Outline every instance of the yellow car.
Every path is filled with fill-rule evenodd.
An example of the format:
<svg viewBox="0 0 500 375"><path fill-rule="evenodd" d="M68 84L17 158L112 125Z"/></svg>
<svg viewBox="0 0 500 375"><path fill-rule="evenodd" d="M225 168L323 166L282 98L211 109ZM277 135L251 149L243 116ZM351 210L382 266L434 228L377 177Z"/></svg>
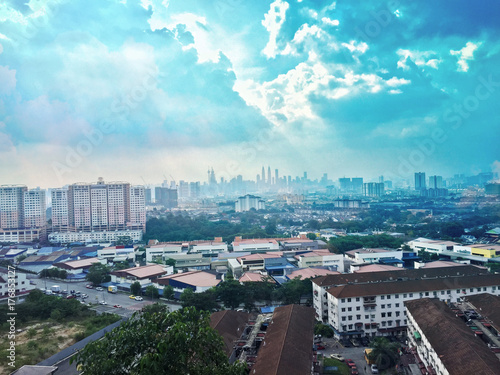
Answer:
<svg viewBox="0 0 500 375"><path fill-rule="evenodd" d="M134 295L130 295L129 298L131 299L135 299L135 296Z"/></svg>

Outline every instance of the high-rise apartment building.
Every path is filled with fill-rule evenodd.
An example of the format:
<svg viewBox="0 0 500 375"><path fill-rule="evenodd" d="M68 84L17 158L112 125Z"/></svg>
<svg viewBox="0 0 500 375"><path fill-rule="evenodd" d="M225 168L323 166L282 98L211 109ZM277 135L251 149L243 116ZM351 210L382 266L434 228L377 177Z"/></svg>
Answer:
<svg viewBox="0 0 500 375"><path fill-rule="evenodd" d="M370 182L372 183L364 183L363 186L363 196L379 197L384 195L385 194L385 190L384 183L382 182L376 183Z"/></svg>
<svg viewBox="0 0 500 375"><path fill-rule="evenodd" d="M422 190L426 189L426 179L425 172L416 172L415 175L415 190Z"/></svg>
<svg viewBox="0 0 500 375"><path fill-rule="evenodd" d="M51 193L52 215L52 226L53 230L60 231L64 231L68 230L69 223L68 200L68 189L52 189Z"/></svg>
<svg viewBox="0 0 500 375"><path fill-rule="evenodd" d="M145 230L146 217L145 198L145 188L142 186L131 186L130 189L130 221L128 225L130 227L143 227L143 230Z"/></svg>
<svg viewBox="0 0 500 375"><path fill-rule="evenodd" d="M27 186L17 185L2 185L0 188L0 229L13 229L24 228L24 194L27 190Z"/></svg>
<svg viewBox="0 0 500 375"><path fill-rule="evenodd" d="M24 191L24 203L23 201L24 209L24 228L40 228L46 225L46 203L45 190L37 189L31 189L33 190Z"/></svg>
<svg viewBox="0 0 500 375"><path fill-rule="evenodd" d="M443 180L442 176L438 176L436 175L434 176L429 176L429 188L432 189L439 189L443 188Z"/></svg>

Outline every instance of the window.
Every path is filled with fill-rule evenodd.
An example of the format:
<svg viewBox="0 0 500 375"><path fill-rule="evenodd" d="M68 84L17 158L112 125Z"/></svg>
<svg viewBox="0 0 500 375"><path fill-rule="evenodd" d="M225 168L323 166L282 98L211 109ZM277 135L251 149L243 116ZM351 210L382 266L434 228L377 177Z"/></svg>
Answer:
<svg viewBox="0 0 500 375"><path fill-rule="evenodd" d="M386 322L384 321L381 322L381 323L384 328L386 326Z"/></svg>
<svg viewBox="0 0 500 375"><path fill-rule="evenodd" d="M392 312L388 312L387 315L388 317L392 317Z"/></svg>
<svg viewBox="0 0 500 375"><path fill-rule="evenodd" d="M369 315L365 315L365 319L369 319Z"/></svg>
<svg viewBox="0 0 500 375"><path fill-rule="evenodd" d="M409 293L409 296L410 298L413 297L413 293Z"/></svg>
<svg viewBox="0 0 500 375"><path fill-rule="evenodd" d="M483 291L486 291L488 289L485 287L483 287Z"/></svg>
<svg viewBox="0 0 500 375"><path fill-rule="evenodd" d="M441 295L444 295L446 293L443 291L441 291Z"/></svg>
<svg viewBox="0 0 500 375"><path fill-rule="evenodd" d="M359 302L360 301L360 297L356 297L356 302Z"/></svg>
<svg viewBox="0 0 500 375"><path fill-rule="evenodd" d="M404 323L406 326L407 322L407 319L404 319Z"/></svg>
<svg viewBox="0 0 500 375"><path fill-rule="evenodd" d="M460 289L457 289L456 292L459 293L460 293Z"/></svg>
<svg viewBox="0 0 500 375"><path fill-rule="evenodd" d="M385 317L386 315L385 311L384 313L383 311L381 314L381 317Z"/></svg>
<svg viewBox="0 0 500 375"><path fill-rule="evenodd" d="M392 324L392 320L390 320L387 322L390 327Z"/></svg>
<svg viewBox="0 0 500 375"><path fill-rule="evenodd" d="M348 307L348 311L352 311L352 308L350 307Z"/></svg>
<svg viewBox="0 0 500 375"><path fill-rule="evenodd" d="M381 298L383 301L385 298L385 296L382 295Z"/></svg>
<svg viewBox="0 0 500 375"><path fill-rule="evenodd" d="M352 317L350 314L348 317L349 322L350 321L352 321Z"/></svg>
<svg viewBox="0 0 500 375"><path fill-rule="evenodd" d="M361 315L356 315L356 319L359 320L361 319Z"/></svg>
<svg viewBox="0 0 500 375"><path fill-rule="evenodd" d="M398 303L396 303L395 306L397 308L401 305Z"/></svg>
<svg viewBox="0 0 500 375"><path fill-rule="evenodd" d="M351 324L348 326L349 330L352 330L353 329L353 325Z"/></svg>
<svg viewBox="0 0 500 375"><path fill-rule="evenodd" d="M494 285L492 288L492 291L495 291L496 289L496 287Z"/></svg>
<svg viewBox="0 0 500 375"><path fill-rule="evenodd" d="M345 312L346 308L345 309L344 307L340 309L342 310L340 311Z"/></svg>
<svg viewBox="0 0 500 375"><path fill-rule="evenodd" d="M387 307L388 308L390 309L392 305L390 304L388 304Z"/></svg>
<svg viewBox="0 0 500 375"><path fill-rule="evenodd" d="M390 299L392 297L389 295L387 295L387 299Z"/></svg>
<svg viewBox="0 0 500 375"><path fill-rule="evenodd" d="M360 311L360 306L357 306L356 309L356 311Z"/></svg>
<svg viewBox="0 0 500 375"><path fill-rule="evenodd" d="M451 290L447 290L447 294L451 294Z"/></svg>
<svg viewBox="0 0 500 375"><path fill-rule="evenodd" d="M400 312L398 311L395 312L397 318L398 317L400 316Z"/></svg>
<svg viewBox="0 0 500 375"><path fill-rule="evenodd" d="M399 298L399 294L397 294L396 293L395 298Z"/></svg>
<svg viewBox="0 0 500 375"><path fill-rule="evenodd" d="M346 321L346 317L344 315L341 319L342 321Z"/></svg>
<svg viewBox="0 0 500 375"><path fill-rule="evenodd" d="M341 298L341 303L345 303L345 298L343 298L342 300Z"/></svg>
<svg viewBox="0 0 500 375"><path fill-rule="evenodd" d="M373 319L375 319L375 314L371 314L370 318Z"/></svg>
<svg viewBox="0 0 500 375"><path fill-rule="evenodd" d="M407 294L405 294L407 293L403 294L403 298L407 298Z"/></svg>
<svg viewBox="0 0 500 375"><path fill-rule="evenodd" d="M347 302L351 302L351 298L349 298L348 297Z"/></svg>
<svg viewBox="0 0 500 375"><path fill-rule="evenodd" d="M385 304L382 304L381 307L382 309L385 308Z"/></svg>
<svg viewBox="0 0 500 375"><path fill-rule="evenodd" d="M429 292L425 292L425 296L429 296Z"/></svg>

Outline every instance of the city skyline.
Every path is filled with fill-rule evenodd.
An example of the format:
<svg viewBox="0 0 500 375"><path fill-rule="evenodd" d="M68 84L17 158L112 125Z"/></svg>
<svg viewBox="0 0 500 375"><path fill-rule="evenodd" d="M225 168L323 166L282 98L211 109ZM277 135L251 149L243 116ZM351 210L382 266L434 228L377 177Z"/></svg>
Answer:
<svg viewBox="0 0 500 375"><path fill-rule="evenodd" d="M365 1L356 5L340 1L319 5L311 1L269 1L253 3L222 0L214 2L141 0L124 2L30 1L25 4L12 0L0 5L0 174L3 183L49 188L104 177L109 181L128 181L132 184L150 185L160 183L164 175L174 180L205 181L207 166L213 167L218 178L230 179L240 175L253 181L264 165L267 178L274 177L277 164L280 176L300 176L307 170L310 180L321 179L324 172L334 181L344 176L360 176L375 183L380 174L391 180L413 180L414 172L425 171L427 176L473 175L500 170L496 139L499 118L495 106L500 98L498 23L500 5L492 0L481 3L439 1L431 7L396 2L384 3Z"/></svg>

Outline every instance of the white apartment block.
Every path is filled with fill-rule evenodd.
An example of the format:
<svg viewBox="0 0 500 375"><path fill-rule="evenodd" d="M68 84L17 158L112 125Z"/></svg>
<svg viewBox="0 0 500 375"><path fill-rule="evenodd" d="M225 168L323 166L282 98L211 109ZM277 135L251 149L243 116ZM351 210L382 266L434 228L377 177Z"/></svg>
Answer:
<svg viewBox="0 0 500 375"><path fill-rule="evenodd" d="M0 229L19 229L24 228L24 194L27 190L27 186L17 185L2 185L0 188Z"/></svg>
<svg viewBox="0 0 500 375"><path fill-rule="evenodd" d="M422 298L438 298L443 301L450 302L456 302L465 296L488 292L496 295L500 295L500 275L490 274L483 269L473 266L465 265L463 266L427 269L395 271L385 271L361 274L346 274L322 276L313 280L313 301L317 319L329 324L334 328L336 337L349 336L353 337L395 335L405 331L407 326L407 320L404 302Z"/></svg>
<svg viewBox="0 0 500 375"><path fill-rule="evenodd" d="M204 242L196 242L192 243L189 253L200 253L204 255L216 255L222 253L228 252L228 247L227 243L220 241L208 241Z"/></svg>
<svg viewBox="0 0 500 375"><path fill-rule="evenodd" d="M82 232L84 231L76 232L53 232L49 234L48 238L50 242L55 243L66 244L75 242L92 243L107 243L116 241L121 237L130 237L134 241L141 241L143 233L142 230L117 230L115 231L100 231Z"/></svg>
<svg viewBox="0 0 500 375"><path fill-rule="evenodd" d="M235 204L235 211L237 212L241 212L248 211L252 208L256 210L265 209L265 202L259 197L247 194L248 195L242 196L244 197L239 197Z"/></svg>
<svg viewBox="0 0 500 375"><path fill-rule="evenodd" d="M130 226L135 227L141 227L145 230L146 217L145 198L145 190L144 186L132 186L130 189Z"/></svg>
<svg viewBox="0 0 500 375"><path fill-rule="evenodd" d="M274 239L246 239L244 240L240 237L238 235L232 243L234 252L256 252L279 251L280 247L278 241Z"/></svg>
<svg viewBox="0 0 500 375"><path fill-rule="evenodd" d="M356 263L377 263L381 260L386 259L397 259L402 260L403 255L402 251L395 250L379 249L363 248L347 251L345 254L346 258Z"/></svg>
<svg viewBox="0 0 500 375"><path fill-rule="evenodd" d="M183 246L180 242L179 244L170 244L156 245L146 248L146 262L153 262L154 260L158 260L162 261L165 260L166 256L174 254L178 254L182 253Z"/></svg>
<svg viewBox="0 0 500 375"><path fill-rule="evenodd" d="M337 272L344 273L344 254L337 254L329 253L329 251L322 251L320 250L297 255L295 257L298 261L298 268L316 267L318 266L335 267Z"/></svg>
<svg viewBox="0 0 500 375"><path fill-rule="evenodd" d="M52 227L58 230L67 230L69 223L68 200L68 189L53 189L51 192L52 216Z"/></svg>
<svg viewBox="0 0 500 375"><path fill-rule="evenodd" d="M40 228L46 225L46 203L45 190L35 189L24 191L24 228Z"/></svg>
<svg viewBox="0 0 500 375"><path fill-rule="evenodd" d="M91 214L91 208L90 185L78 183L69 186L68 193L68 202L69 224L77 230L90 230L92 225Z"/></svg>
<svg viewBox="0 0 500 375"><path fill-rule="evenodd" d="M36 287L30 284L26 274L21 272L17 271L14 276L14 282L9 284L9 279L10 275L8 269L4 268L0 268L0 300L4 300L10 297L9 294L9 285L11 290L14 289L16 298L20 295L28 293L31 290Z"/></svg>

